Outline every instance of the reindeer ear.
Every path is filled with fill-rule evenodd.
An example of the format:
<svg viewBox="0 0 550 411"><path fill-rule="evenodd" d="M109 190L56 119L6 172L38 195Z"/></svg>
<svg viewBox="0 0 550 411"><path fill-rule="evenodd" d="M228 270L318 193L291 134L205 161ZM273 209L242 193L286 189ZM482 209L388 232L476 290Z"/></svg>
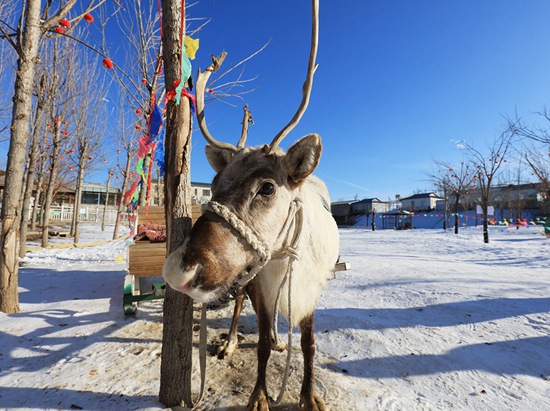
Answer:
<svg viewBox="0 0 550 411"><path fill-rule="evenodd" d="M320 137L318 134L310 134L301 139L289 148L282 161L284 167L288 174L288 181L292 188L299 186L316 168L320 160L322 149L322 145Z"/></svg>
<svg viewBox="0 0 550 411"><path fill-rule="evenodd" d="M211 166L217 173L223 170L227 165L233 157L233 153L230 151L217 148L210 145L206 145L205 150L206 156Z"/></svg>

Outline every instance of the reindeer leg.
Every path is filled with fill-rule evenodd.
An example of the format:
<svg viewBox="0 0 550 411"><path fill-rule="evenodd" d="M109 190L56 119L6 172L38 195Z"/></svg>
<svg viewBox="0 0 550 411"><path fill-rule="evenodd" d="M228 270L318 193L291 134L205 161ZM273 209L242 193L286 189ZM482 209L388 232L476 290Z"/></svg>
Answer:
<svg viewBox="0 0 550 411"><path fill-rule="evenodd" d="M227 337L220 347L218 347L217 354L219 359L224 359L225 356L230 357L234 352L238 346L238 339L237 330L238 320L242 311L245 294L244 288L240 288L237 292L235 303L234 311L232 321L229 333Z"/></svg>
<svg viewBox="0 0 550 411"><path fill-rule="evenodd" d="M315 386L314 365L315 344L313 328L314 316L314 312L311 315L305 318L300 322L301 336L301 344L304 360L304 374L300 397L300 406L304 406L306 411L327 411L324 402L319 395Z"/></svg>
<svg viewBox="0 0 550 411"><path fill-rule="evenodd" d="M247 286L247 291L250 297L258 319L259 332L259 336L257 352L258 362L258 371L256 384L253 392L250 397L249 402L247 407L247 411L269 411L269 403L266 384L266 370L271 351L270 324L270 316L262 301L261 291L252 283Z"/></svg>

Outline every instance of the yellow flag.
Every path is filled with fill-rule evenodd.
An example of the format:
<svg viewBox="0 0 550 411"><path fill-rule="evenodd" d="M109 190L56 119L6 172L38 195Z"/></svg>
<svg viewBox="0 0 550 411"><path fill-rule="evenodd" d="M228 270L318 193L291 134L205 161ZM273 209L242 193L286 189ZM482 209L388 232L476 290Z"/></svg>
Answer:
<svg viewBox="0 0 550 411"><path fill-rule="evenodd" d="M184 46L186 55L192 60L195 59L195 55L199 47L199 39L192 39L191 37L185 36L184 39Z"/></svg>
<svg viewBox="0 0 550 411"><path fill-rule="evenodd" d="M120 263L124 262L124 256L122 253L115 258L115 262Z"/></svg>

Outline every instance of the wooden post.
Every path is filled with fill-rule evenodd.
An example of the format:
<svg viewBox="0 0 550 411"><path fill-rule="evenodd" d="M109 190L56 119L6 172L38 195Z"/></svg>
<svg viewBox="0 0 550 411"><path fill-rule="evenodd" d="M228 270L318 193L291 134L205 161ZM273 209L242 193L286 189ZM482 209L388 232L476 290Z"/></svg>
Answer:
<svg viewBox="0 0 550 411"><path fill-rule="evenodd" d="M165 210L167 229L167 251L170 252L176 249L190 233L192 212L191 199L190 169L191 131L191 116L189 100L182 96L179 106L173 98L166 104L165 165L166 172L164 178ZM159 400L168 407L184 405L192 407L191 387L193 324L193 302L191 298L174 290L167 283L163 313L163 340ZM175 81L180 80L181 56L183 49L183 39L180 34L180 29L184 4L169 0L162 0L163 38L163 53L166 91L175 89ZM181 33L186 30L183 26Z"/></svg>

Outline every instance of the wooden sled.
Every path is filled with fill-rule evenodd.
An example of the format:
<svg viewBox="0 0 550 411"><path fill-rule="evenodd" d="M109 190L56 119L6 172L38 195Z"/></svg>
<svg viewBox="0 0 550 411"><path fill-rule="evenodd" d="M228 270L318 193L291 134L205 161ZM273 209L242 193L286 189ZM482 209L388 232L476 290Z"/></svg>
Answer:
<svg viewBox="0 0 550 411"><path fill-rule="evenodd" d="M163 267L167 252L166 247L166 242L152 242L147 239L140 239L128 248L128 262L127 275L125 276L123 301L124 313L128 315L135 314L137 310L139 302L157 299L164 297L164 282L153 283L152 288L146 291L142 290L142 283L145 278L152 277L161 276ZM139 224L149 222L161 225L166 225L164 206L142 206L138 208L137 219L135 225L137 229ZM200 206L194 205L192 209L192 223L194 224L201 214Z"/></svg>

